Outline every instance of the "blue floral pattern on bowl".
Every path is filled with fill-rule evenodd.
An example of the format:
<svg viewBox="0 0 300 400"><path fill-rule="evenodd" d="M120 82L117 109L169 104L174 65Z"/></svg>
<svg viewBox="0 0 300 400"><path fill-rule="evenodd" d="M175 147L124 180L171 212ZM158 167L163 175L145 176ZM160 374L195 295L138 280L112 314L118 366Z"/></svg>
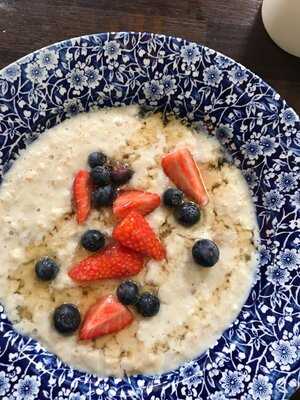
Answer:
<svg viewBox="0 0 300 400"><path fill-rule="evenodd" d="M300 194L299 190L300 122L298 116L273 89L251 72L232 60L208 48L176 38L144 33L105 33L68 40L38 51L5 68L0 74L0 167L1 177L23 150L44 131L76 113L98 107L109 107L133 104L174 113L179 117L207 130L222 142L231 155L233 161L242 171L248 182L256 207L261 239L259 267L255 283L247 300L238 317L213 347L197 358L167 373L154 376L130 376L123 379L98 377L72 369L46 350L37 342L16 332L0 307L0 395L2 399L32 400L141 399L147 400L204 399L274 400L285 399L295 391L300 382L300 281L299 266Z"/></svg>

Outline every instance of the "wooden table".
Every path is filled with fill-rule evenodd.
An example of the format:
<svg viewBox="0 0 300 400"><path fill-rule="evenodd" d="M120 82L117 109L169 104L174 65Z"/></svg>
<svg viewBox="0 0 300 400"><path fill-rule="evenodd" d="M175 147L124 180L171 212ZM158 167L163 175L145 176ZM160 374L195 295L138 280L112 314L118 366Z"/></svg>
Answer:
<svg viewBox="0 0 300 400"><path fill-rule="evenodd" d="M0 0L0 68L33 51L54 42L80 35L104 31L143 31L156 32L183 37L206 45L224 53L248 67L268 82L300 113L300 59L289 55L277 47L269 38L263 27L260 12L261 0L122 0Z"/></svg>

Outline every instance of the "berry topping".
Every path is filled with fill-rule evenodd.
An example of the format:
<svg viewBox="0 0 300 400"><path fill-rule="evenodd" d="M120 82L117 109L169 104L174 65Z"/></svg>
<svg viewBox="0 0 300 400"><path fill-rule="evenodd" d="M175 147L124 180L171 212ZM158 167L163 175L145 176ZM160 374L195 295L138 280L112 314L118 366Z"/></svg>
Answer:
<svg viewBox="0 0 300 400"><path fill-rule="evenodd" d="M74 265L68 273L73 280L79 282L84 282L105 279L109 279L124 278L135 275L142 269L144 262L143 257L139 254L117 243L108 246L103 250L96 254L88 257L79 262L78 264Z"/></svg>
<svg viewBox="0 0 300 400"><path fill-rule="evenodd" d="M151 212L160 205L160 196L154 193L146 192L138 190L130 190L126 191L121 191L113 205L113 212L116 217L120 219L124 218L130 211L135 210L139 212L140 214L145 215Z"/></svg>
<svg viewBox="0 0 300 400"><path fill-rule="evenodd" d="M112 295L108 295L99 299L96 303L91 306L87 312L81 329L78 337L83 340L93 339L107 334L119 331L130 324L131 324L134 318L132 313L123 305L118 301L116 297Z"/></svg>
<svg viewBox="0 0 300 400"><path fill-rule="evenodd" d="M88 230L82 235L81 240L81 245L87 250L93 252L97 251L103 248L105 244L105 237L100 231L96 230Z"/></svg>
<svg viewBox="0 0 300 400"><path fill-rule="evenodd" d="M175 209L175 213L174 214L177 221L181 224L187 226L191 226L197 223L200 219L200 210L197 204L196 204L192 202L184 202L179 206Z"/></svg>
<svg viewBox="0 0 300 400"><path fill-rule="evenodd" d="M54 325L56 329L59 333L66 334L72 333L78 329L81 322L81 317L80 313L78 309L75 305L71 304L63 304L56 308L53 315L53 319Z"/></svg>
<svg viewBox="0 0 300 400"><path fill-rule="evenodd" d="M81 224L85 222L89 215L91 207L91 191L90 176L89 172L84 170L80 170L76 175L74 180L73 187L73 200L78 224Z"/></svg>
<svg viewBox="0 0 300 400"><path fill-rule="evenodd" d="M166 190L163 195L163 201L165 206L170 208L179 206L182 203L183 199L183 192L180 190L176 188L170 188Z"/></svg>
<svg viewBox="0 0 300 400"><path fill-rule="evenodd" d="M136 282L127 280L129 281L125 281L120 284L117 290L117 296L120 302L125 305L132 305L136 304L139 298L139 289L137 284Z"/></svg>
<svg viewBox="0 0 300 400"><path fill-rule="evenodd" d="M218 261L219 259L219 250L217 246L213 241L207 239L203 239L195 242L192 249L192 254L195 262L200 265L204 267L211 267L215 265Z"/></svg>
<svg viewBox="0 0 300 400"><path fill-rule="evenodd" d="M92 203L95 208L98 208L102 206L108 206L112 205L113 202L116 197L117 193L116 189L111 185L106 185L108 186L101 187L95 190L92 194Z"/></svg>
<svg viewBox="0 0 300 400"><path fill-rule="evenodd" d="M125 165L116 165L111 172L111 181L117 185L122 185L126 183L130 180L134 173L134 171L127 166Z"/></svg>
<svg viewBox="0 0 300 400"><path fill-rule="evenodd" d="M160 301L158 297L148 292L145 292L140 296L138 301L136 305L137 310L142 316L147 317L151 317L155 315L159 312L160 306Z"/></svg>
<svg viewBox="0 0 300 400"><path fill-rule="evenodd" d="M166 255L165 248L159 240L147 221L141 214L136 211L131 211L114 229L113 234L113 238L118 241L125 246L137 252L153 258L157 260L162 260Z"/></svg>
<svg viewBox="0 0 300 400"><path fill-rule="evenodd" d="M36 263L35 267L35 271L38 278L43 281L50 281L54 279L57 275L59 271L59 267L56 262L52 259L48 257L43 257Z"/></svg>
<svg viewBox="0 0 300 400"><path fill-rule="evenodd" d="M102 166L101 165L94 167L91 171L91 176L92 180L95 185L104 186L109 184L110 182L110 177L111 171L110 167L104 165Z"/></svg>
<svg viewBox="0 0 300 400"><path fill-rule="evenodd" d="M168 176L175 185L202 207L208 203L208 196L198 167L189 150L185 148L176 150L164 156L162 160L162 166L166 175Z"/></svg>
<svg viewBox="0 0 300 400"><path fill-rule="evenodd" d="M107 163L107 156L102 152L93 152L89 155L88 159L88 163L91 168L95 168L97 166L101 166Z"/></svg>

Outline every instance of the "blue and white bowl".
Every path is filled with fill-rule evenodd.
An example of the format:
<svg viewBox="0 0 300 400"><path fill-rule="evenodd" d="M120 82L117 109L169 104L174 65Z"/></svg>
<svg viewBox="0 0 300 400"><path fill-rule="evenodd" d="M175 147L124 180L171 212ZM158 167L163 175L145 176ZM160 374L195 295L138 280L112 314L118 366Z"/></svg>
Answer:
<svg viewBox="0 0 300 400"><path fill-rule="evenodd" d="M104 33L69 40L52 45L27 56L3 69L0 74L0 141L1 177L17 157L20 150L25 148L45 130L78 112L87 111L92 107L110 107L135 104L174 113L179 117L204 127L224 144L247 179L256 208L261 240L260 261L256 282L238 317L213 347L199 357L170 372L155 376L132 376L122 379L98 377L77 371L65 364L35 341L16 332L1 307L0 322L0 399L35 400L53 399L62 400L126 399L163 400L183 399L240 400L272 400L287 399L300 384L300 234L300 193L299 188L300 124L299 117L272 88L250 71L232 60L210 49L182 39L146 33Z"/></svg>

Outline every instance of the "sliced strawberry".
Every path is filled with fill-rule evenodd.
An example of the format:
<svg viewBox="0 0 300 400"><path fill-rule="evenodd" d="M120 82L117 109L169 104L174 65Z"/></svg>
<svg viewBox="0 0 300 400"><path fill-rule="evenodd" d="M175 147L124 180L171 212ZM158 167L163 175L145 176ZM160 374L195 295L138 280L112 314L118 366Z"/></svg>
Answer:
<svg viewBox="0 0 300 400"><path fill-rule="evenodd" d="M124 247L118 243L116 243L108 246L103 250L82 260L78 264L74 265L68 273L72 279L78 282L84 282L105 279L111 279L127 277L135 275L142 269L144 261L141 255L129 249Z"/></svg>
<svg viewBox="0 0 300 400"><path fill-rule="evenodd" d="M159 240L147 221L141 214L134 210L133 209L114 229L113 234L113 238L118 241L123 245L137 252L153 258L157 260L162 260L166 255L165 248Z"/></svg>
<svg viewBox="0 0 300 400"><path fill-rule="evenodd" d="M80 224L84 223L88 217L91 209L91 189L90 176L89 172L84 170L80 170L75 176L73 187L73 201L75 208L77 221L79 225Z"/></svg>
<svg viewBox="0 0 300 400"><path fill-rule="evenodd" d="M126 191L122 191L118 196L113 205L113 212L116 217L120 219L124 218L130 211L135 210L143 215L147 215L160 205L160 196L157 194L143 191L139 190L128 190Z"/></svg>
<svg viewBox="0 0 300 400"><path fill-rule="evenodd" d="M112 295L108 295L99 299L97 302L90 307L85 316L82 327L79 334L79 338L82 340L94 339L107 334L119 331L130 324L134 320L133 314Z"/></svg>
<svg viewBox="0 0 300 400"><path fill-rule="evenodd" d="M186 147L182 149L176 150L164 156L161 163L165 173L177 187L185 192L185 194L191 198L201 206L204 207L208 202L208 195L199 169L191 153Z"/></svg>

